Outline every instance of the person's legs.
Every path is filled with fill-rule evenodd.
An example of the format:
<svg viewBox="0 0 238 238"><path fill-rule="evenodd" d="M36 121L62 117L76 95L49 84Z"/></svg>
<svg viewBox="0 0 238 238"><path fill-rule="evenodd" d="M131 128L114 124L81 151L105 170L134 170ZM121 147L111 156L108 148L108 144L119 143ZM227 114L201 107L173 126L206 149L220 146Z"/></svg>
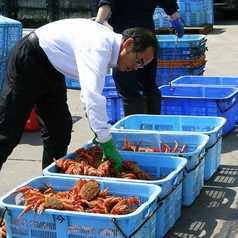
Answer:
<svg viewBox="0 0 238 238"><path fill-rule="evenodd" d="M151 63L146 66L143 70L139 71L137 71L138 82L139 86L139 90L143 91L144 101L145 110L144 113L146 114L150 114L159 115L161 111L161 93L156 83L157 60L155 57L151 62Z"/></svg>
<svg viewBox="0 0 238 238"><path fill-rule="evenodd" d="M34 47L28 36L25 37L16 44L9 56L9 60L7 66L0 98L0 163L4 163L13 150L18 144L22 135L25 126L34 105L36 104L35 109L38 118L42 133L43 144L48 153L46 161L53 162L53 157L58 158L66 154L66 149L69 143L72 125L72 120L66 102L66 88L64 76L55 69L49 61L47 57L37 43ZM56 151L52 153L52 147Z"/></svg>
<svg viewBox="0 0 238 238"><path fill-rule="evenodd" d="M4 163L13 150L18 144L20 140L31 111L37 99L41 96L42 90L40 82L42 76L42 72L34 61L31 50L28 49L25 45L27 38L25 37L15 44L15 45L9 56L7 63L0 96L0 163Z"/></svg>
<svg viewBox="0 0 238 238"><path fill-rule="evenodd" d="M41 130L41 134L43 141L43 147L42 170L53 162L53 158L58 159L66 155L67 151L67 147L70 143L72 126L72 120L71 115L68 108L67 101L65 80L63 75L58 75L55 84L55 88L38 100L36 104L35 109L38 120Z"/></svg>

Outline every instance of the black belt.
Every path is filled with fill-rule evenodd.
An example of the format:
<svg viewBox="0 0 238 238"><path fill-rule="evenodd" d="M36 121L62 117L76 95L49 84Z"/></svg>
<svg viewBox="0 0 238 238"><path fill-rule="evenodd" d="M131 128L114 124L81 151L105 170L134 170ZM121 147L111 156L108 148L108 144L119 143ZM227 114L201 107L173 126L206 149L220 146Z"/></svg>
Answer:
<svg viewBox="0 0 238 238"><path fill-rule="evenodd" d="M33 48L35 48L39 47L39 40L37 36L34 32L32 32L28 35L28 39Z"/></svg>
<svg viewBox="0 0 238 238"><path fill-rule="evenodd" d="M39 43L39 39L35 33L33 32L31 32L27 37L28 40L27 45L29 49L34 51L35 52L36 52L42 56L46 57L45 53L44 52L40 46Z"/></svg>

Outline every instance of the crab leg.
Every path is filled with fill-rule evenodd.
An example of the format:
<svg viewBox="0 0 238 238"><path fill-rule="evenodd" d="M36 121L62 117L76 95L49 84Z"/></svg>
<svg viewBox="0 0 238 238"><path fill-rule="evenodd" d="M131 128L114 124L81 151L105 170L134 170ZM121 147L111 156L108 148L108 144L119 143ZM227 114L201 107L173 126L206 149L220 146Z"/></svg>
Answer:
<svg viewBox="0 0 238 238"><path fill-rule="evenodd" d="M174 140L175 142L175 146L172 152L173 153L175 153L176 152L178 147L178 143Z"/></svg>
<svg viewBox="0 0 238 238"><path fill-rule="evenodd" d="M179 150L178 153L183 153L185 150L186 146L185 144L182 148L182 149Z"/></svg>
<svg viewBox="0 0 238 238"><path fill-rule="evenodd" d="M135 149L135 151L139 151L139 147L143 140L141 140L137 145Z"/></svg>
<svg viewBox="0 0 238 238"><path fill-rule="evenodd" d="M28 190L32 189L32 190L34 189L30 186L26 186L26 187L21 188L13 192L12 194L20 192L26 192Z"/></svg>
<svg viewBox="0 0 238 238"><path fill-rule="evenodd" d="M125 139L124 144L125 148L128 148L129 147L128 142L126 135L125 133Z"/></svg>
<svg viewBox="0 0 238 238"><path fill-rule="evenodd" d="M172 151L170 147L162 141L163 142L159 144L162 144L164 146L163 151L164 152L172 153L170 152ZM164 150L165 147L165 152ZM167 152L166 150L167 148Z"/></svg>
<svg viewBox="0 0 238 238"><path fill-rule="evenodd" d="M25 210L24 208L24 210L20 215L18 218L18 219L25 213L31 209L35 204L30 204L32 205L27 206Z"/></svg>
<svg viewBox="0 0 238 238"><path fill-rule="evenodd" d="M162 152L160 150L153 146L148 146L152 149L153 149L154 152Z"/></svg>

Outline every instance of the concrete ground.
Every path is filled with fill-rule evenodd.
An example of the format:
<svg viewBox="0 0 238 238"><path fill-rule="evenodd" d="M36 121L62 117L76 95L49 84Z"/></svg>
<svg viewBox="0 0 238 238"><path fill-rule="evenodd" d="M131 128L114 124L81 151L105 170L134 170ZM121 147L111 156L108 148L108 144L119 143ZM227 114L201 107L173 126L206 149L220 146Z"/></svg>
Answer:
<svg viewBox="0 0 238 238"><path fill-rule="evenodd" d="M181 215L173 227L165 236L167 238L174 238L178 237L187 238L196 238L200 237L205 238L238 238L238 194L238 145L238 124L230 133L223 138L222 146L221 163L217 171L209 181L205 182L204 186L199 195L190 207L182 208ZM232 21L224 20L222 15L218 14L215 17L214 30L208 33L206 38L208 50L206 54L207 63L205 69L204 76L238 76L237 58L238 54L238 21ZM2 196L13 188L29 179L42 175L41 167L42 145L39 131L35 132L24 132L21 141L10 156L0 172L1 183L0 196ZM93 135L86 120L80 99L80 90L68 89L68 102L73 119L72 140L67 152L72 152L84 145ZM24 33L30 30L25 29Z"/></svg>

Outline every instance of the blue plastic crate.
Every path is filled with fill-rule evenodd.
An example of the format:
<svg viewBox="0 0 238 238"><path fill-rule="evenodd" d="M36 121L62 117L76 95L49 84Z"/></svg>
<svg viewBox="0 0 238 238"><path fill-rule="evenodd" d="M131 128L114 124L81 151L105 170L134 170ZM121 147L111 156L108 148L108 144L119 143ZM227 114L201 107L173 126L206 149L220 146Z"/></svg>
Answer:
<svg viewBox="0 0 238 238"><path fill-rule="evenodd" d="M72 80L68 78L65 76L66 87L70 89L79 89L80 91L81 87L80 82L77 80ZM105 87L115 87L115 83L113 79L112 75L107 74L105 77ZM110 71L106 72L109 73L110 73Z"/></svg>
<svg viewBox="0 0 238 238"><path fill-rule="evenodd" d="M175 60L197 60L205 55L205 51L207 50L206 44L204 43L202 43L200 47L196 48L198 47L192 48L193 47L187 48L177 48L175 53L175 48L160 48L158 52L157 59L158 60L173 60L174 56L174 52L175 54Z"/></svg>
<svg viewBox="0 0 238 238"><path fill-rule="evenodd" d="M115 83L112 75L106 75L105 78L105 87L115 87Z"/></svg>
<svg viewBox="0 0 238 238"><path fill-rule="evenodd" d="M189 85L204 86L210 86L212 85L226 87L233 87L238 88L238 77L231 77L207 76L199 77L197 76L182 76L172 81L172 84L184 85L189 84Z"/></svg>
<svg viewBox="0 0 238 238"><path fill-rule="evenodd" d="M119 98L116 87L104 87L103 90L102 95L106 97L107 98Z"/></svg>
<svg viewBox="0 0 238 238"><path fill-rule="evenodd" d="M68 78L65 76L66 87L69 89L79 89L80 91L81 87L81 86L78 80L72 80Z"/></svg>
<svg viewBox="0 0 238 238"><path fill-rule="evenodd" d="M178 0L177 3L181 12L186 11L186 12L191 11L203 10L207 10L208 8L208 1L206 0L192 1L188 0L182 1L184 0Z"/></svg>
<svg viewBox="0 0 238 238"><path fill-rule="evenodd" d="M114 123L118 121L122 118L124 117L123 103L121 97L120 99L117 93L116 87L104 87L103 90L102 95L106 97L106 108L107 114L109 118L109 123Z"/></svg>
<svg viewBox="0 0 238 238"><path fill-rule="evenodd" d="M144 154L130 153L123 153L123 160L128 161L136 161L137 165L151 176L155 180L151 181L145 180L140 180L130 179L130 183L135 183L152 184L160 186L162 189L160 196L163 199L164 203L161 207L157 212L156 228L156 237L163 237L168 230L174 225L175 221L179 218L181 213L182 193L182 182L180 186L180 182L183 178L183 171L188 161L185 158L181 157L159 155L154 153L150 156L145 156ZM89 176L77 175L64 174L58 173L58 169L54 162L43 170L43 175L50 176L77 177L88 178ZM128 179L102 177L97 180L107 180L119 182L128 182ZM72 153L62 158L73 159L77 158L75 154ZM84 146L87 148L93 146L92 141L90 141ZM158 179L162 173L163 176L170 173L167 177L162 179ZM91 179L97 177L90 176ZM178 188L174 189L177 185Z"/></svg>
<svg viewBox="0 0 238 238"><path fill-rule="evenodd" d="M184 11L180 11L180 16L184 21L184 26L188 27L193 26L201 26L205 24L206 24L207 16L207 10L203 9L203 10Z"/></svg>
<svg viewBox="0 0 238 238"><path fill-rule="evenodd" d="M107 114L109 118L109 123L113 123L112 124L118 121L122 118L124 117L124 115L123 104L122 99L118 98L107 98L107 102L106 106Z"/></svg>
<svg viewBox="0 0 238 238"><path fill-rule="evenodd" d="M145 180L140 180L130 179L130 182L136 183L140 183L144 184L144 183L157 185L161 186L162 190L160 197L162 198L166 196L166 195L173 187L173 186L177 184L180 179L181 181L183 169L187 163L186 159L182 157L177 157L170 153L170 157L162 155L161 153L154 153L150 156L147 156L145 161L145 154L140 154L142 155L136 153L132 154L127 152L123 152L122 155L123 160L128 161L135 161L138 166L146 172L154 179L153 181ZM84 175L79 175L65 174L59 173L56 165L53 161L52 164L47 167L43 170L43 175L48 176L71 177L78 177L87 178L90 176ZM71 153L61 158L66 159L71 159L73 160L78 156L73 153ZM123 182L127 182L127 179L110 177L110 181ZM86 148L88 148L94 145L91 140L83 146ZM163 179L158 178L162 175L164 176L169 173L167 177ZM108 180L109 178L107 177L101 177L97 179ZM98 177L91 176L90 177L96 178Z"/></svg>
<svg viewBox="0 0 238 238"><path fill-rule="evenodd" d="M142 156L146 158L154 154L167 156L171 156L171 153L145 152L136 152L120 151L124 146L125 133L127 135L129 141L133 141L132 146L136 146L142 139L141 147L145 147L154 146L161 150L161 146L160 144L162 141L172 147L174 146L174 139L181 145L187 144L186 149L184 153L173 153L174 156L181 156L187 159L188 163L184 172L186 176L185 180L183 182L183 187L182 206L190 206L198 195L203 186L204 182L204 168L205 164L203 158L205 154L205 147L209 139L209 136L195 133L177 132L155 132L151 133L145 132L141 133L135 132L126 132L128 133L118 132L111 132L114 145L119 150L122 157L128 154L128 153L132 155L135 154ZM87 147L92 145L92 141L91 141L84 146ZM188 171L192 169L195 170Z"/></svg>
<svg viewBox="0 0 238 238"><path fill-rule="evenodd" d="M197 67L173 67L172 76L171 75L171 80L173 80L179 77L186 75L198 75L202 76L203 74L206 63L206 61L199 66ZM163 85L169 85L172 67L157 67L156 78L156 83L158 87L162 86Z"/></svg>
<svg viewBox="0 0 238 238"><path fill-rule="evenodd" d="M198 48L200 47L202 43L204 43L206 35L185 35L181 38L178 38L177 47L178 48L185 48L194 47ZM175 35L158 35L156 36L160 47L163 48L173 48L175 47L176 37Z"/></svg>
<svg viewBox="0 0 238 238"><path fill-rule="evenodd" d="M116 123L111 127L111 131L120 131L124 132L129 131L170 131L199 133L204 134L209 136L209 140L207 144L208 152L205 158L205 166L204 179L205 181L209 180L216 171L220 164L221 153L222 143L222 134L226 119L222 117L212 117L196 116L160 115L133 115L126 117Z"/></svg>
<svg viewBox="0 0 238 238"><path fill-rule="evenodd" d="M5 17L0 14L0 47L1 57L7 59L8 56L11 50L15 44L22 36L22 31L23 27L21 23L21 22Z"/></svg>
<svg viewBox="0 0 238 238"><path fill-rule="evenodd" d="M108 188L109 194L128 198L136 196L140 202L140 206L135 212L124 215L115 215L99 214L79 212L50 209L46 209L41 215L37 214L34 219L33 209L30 210L19 219L18 218L21 213L26 207L22 205L19 199L19 195L11 193L22 187L29 186L36 188L44 187L43 181L51 186L56 192L73 188L75 183L79 179L41 176L41 177L33 178L15 188L5 195L0 200L0 207L3 208L7 207L8 208L5 214L5 218L7 233L9 237L67 237L107 237L111 236L121 238L123 237L120 231L116 226L112 219L116 219L118 226L122 229L126 236L130 236L133 232L137 232L132 236L139 238L143 237L150 238L155 238L156 222L156 214L152 215L158 205L158 198L161 192L161 188L159 186L144 184L134 184L129 182L125 183L106 181L99 180L100 191L104 189ZM137 230L144 221L146 223L137 231ZM147 221L146 222L147 216L153 215Z"/></svg>
<svg viewBox="0 0 238 238"><path fill-rule="evenodd" d="M209 86L216 86L229 87L233 87L238 88L238 78L236 77L226 77L208 76L199 77L193 76L182 76L172 81L172 84L184 85ZM238 123L238 109L237 112L236 123Z"/></svg>
<svg viewBox="0 0 238 238"><path fill-rule="evenodd" d="M1 91L3 76L4 78L6 62L10 52L17 41L22 38L22 24L18 21L5 17L0 14L0 89Z"/></svg>
<svg viewBox="0 0 238 238"><path fill-rule="evenodd" d="M178 142L179 146L179 150L186 143L186 148L184 153L172 153L176 156L181 156L187 159L188 162L185 168L184 173L186 177L183 182L182 206L190 206L199 194L204 184L204 172L205 160L202 158L205 154L205 148L209 139L208 135L196 134L198 133L174 132L115 132L111 132L114 145L119 150L122 157L122 159L125 153L131 153L142 154L145 158L150 156L154 154L161 154L167 156L171 156L171 153L153 152L136 152L120 151L124 146L125 133L127 137L129 142L132 141L132 146L136 146L141 140L143 140L140 146L145 147L153 146L161 150L163 146L160 144L162 141L168 145L172 148L175 144L174 139ZM186 172L194 168L196 168L193 170L189 172ZM202 161L199 163L200 159Z"/></svg>
<svg viewBox="0 0 238 238"><path fill-rule="evenodd" d="M178 86L172 85L171 88L175 90L171 91L168 85L166 86L161 86L160 88L162 96L161 105L161 115L177 115L200 116L223 117L228 121L223 128L224 136L233 129L235 125L237 115L237 111L238 89L236 88L205 87L199 86Z"/></svg>

